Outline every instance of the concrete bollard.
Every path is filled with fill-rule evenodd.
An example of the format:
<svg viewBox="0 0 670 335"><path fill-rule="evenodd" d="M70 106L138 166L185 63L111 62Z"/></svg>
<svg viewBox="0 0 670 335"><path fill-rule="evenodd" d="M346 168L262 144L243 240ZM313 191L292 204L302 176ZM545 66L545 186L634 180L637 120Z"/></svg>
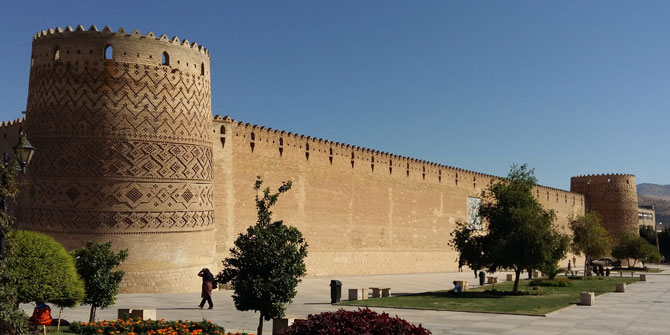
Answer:
<svg viewBox="0 0 670 335"><path fill-rule="evenodd" d="M619 283L615 284L615 292L625 292L626 290L626 283Z"/></svg>
<svg viewBox="0 0 670 335"><path fill-rule="evenodd" d="M646 274L640 274L640 281L646 281Z"/></svg>
<svg viewBox="0 0 670 335"><path fill-rule="evenodd" d="M595 303L595 296L594 292L581 292L580 295L580 300L579 305L590 306L594 305Z"/></svg>
<svg viewBox="0 0 670 335"><path fill-rule="evenodd" d="M507 274L506 276L506 280L509 281L513 281L514 279L513 274Z"/></svg>
<svg viewBox="0 0 670 335"><path fill-rule="evenodd" d="M156 309L118 309L118 319L122 319L131 318L134 320L146 320L150 319L152 320L156 320Z"/></svg>
<svg viewBox="0 0 670 335"><path fill-rule="evenodd" d="M286 316L283 318L274 318L273 321L273 325L272 334L274 335L278 335L280 334L291 326L294 322L304 320L306 319L304 319L292 316Z"/></svg>

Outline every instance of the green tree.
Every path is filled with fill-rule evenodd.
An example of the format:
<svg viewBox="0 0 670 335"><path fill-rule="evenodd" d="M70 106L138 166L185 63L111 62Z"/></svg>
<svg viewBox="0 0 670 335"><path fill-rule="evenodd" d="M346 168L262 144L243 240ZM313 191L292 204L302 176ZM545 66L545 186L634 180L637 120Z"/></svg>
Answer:
<svg viewBox="0 0 670 335"><path fill-rule="evenodd" d="M452 235L452 244L468 263L473 262L484 265L491 272L503 269L512 269L516 275L513 291L517 293L520 274L523 269L547 269L565 255L568 240L551 225L555 219L555 213L544 209L533 196L532 191L536 184L536 179L533 174L533 170L524 165L519 166L513 165L506 179L500 180L482 192L483 201L479 212L484 224L484 231L478 232L469 231L467 225L461 224Z"/></svg>
<svg viewBox="0 0 670 335"><path fill-rule="evenodd" d="M592 260L600 258L609 254L612 249L612 244L610 235L602 225L599 213L595 211L588 211L583 215L578 216L570 221L569 225L573 233L572 238L571 248L574 253L585 256L585 269L587 264Z"/></svg>
<svg viewBox="0 0 670 335"><path fill-rule="evenodd" d="M644 238L647 242L653 245L657 245L657 234L655 228L651 226L642 225L640 226L639 227L639 233L640 237Z"/></svg>
<svg viewBox="0 0 670 335"><path fill-rule="evenodd" d="M307 271L303 260L307 255L307 245L301 233L297 228L284 225L282 221L272 222L270 207L276 203L278 196L291 188L291 182L287 181L282 184L277 193L271 194L269 188L265 188L262 192L262 197L256 196L256 206L258 214L258 220L256 224L248 228L245 234L240 234L235 242L235 247L230 250L231 256L223 261L224 269L217 276L217 281L224 283L232 282L235 292L233 297L236 308L241 311L252 310L260 312L257 335L262 335L263 321L284 316L285 303L290 303L296 294L296 286ZM263 181L258 177L254 187L257 192L261 189Z"/></svg>
<svg viewBox="0 0 670 335"><path fill-rule="evenodd" d="M626 231L622 231L619 240L618 245L613 248L612 253L613 256L621 260L626 259L633 259L633 263L628 262L628 267L635 267L637 261L648 262L660 262L661 257L655 245L652 245L643 238L632 232Z"/></svg>
<svg viewBox="0 0 670 335"><path fill-rule="evenodd" d="M17 302L23 303L34 302L50 302L73 306L82 300L84 293L83 284L76 271L73 260L63 246L49 236L38 232L18 230L9 233L9 251L6 259L8 271L8 276L12 286L16 288L17 296Z"/></svg>
<svg viewBox="0 0 670 335"><path fill-rule="evenodd" d="M450 246L459 252L459 258L460 262L474 270L486 268L488 264L484 258L484 254L483 245L485 237L478 230L470 228L466 221L456 221L456 229L450 233L452 238L449 243Z"/></svg>
<svg viewBox="0 0 670 335"><path fill-rule="evenodd" d="M670 257L670 229L665 228L662 232L658 233L658 236L660 252L665 258L666 262Z"/></svg>
<svg viewBox="0 0 670 335"><path fill-rule="evenodd" d="M0 255L0 334L13 334L26 329L27 325L26 321L27 317L23 311L18 305L18 292L12 283L6 257L11 246L5 238L13 228L13 222L11 217L5 210L5 202L14 198L18 191L15 181L16 167L17 163L15 159L6 166L0 162L0 196L0 248L2 252Z"/></svg>
<svg viewBox="0 0 670 335"><path fill-rule="evenodd" d="M545 262L537 268L550 279L554 279L556 275L562 271L557 263L561 260L564 259L569 248L570 242L570 236L560 233L554 229L550 229L549 236L546 240L549 244L544 248L545 258Z"/></svg>
<svg viewBox="0 0 670 335"><path fill-rule="evenodd" d="M112 271L127 259L128 253L126 249L121 250L117 253L112 250L111 242L103 243L88 241L86 246L72 251L72 255L74 256L77 270L85 282L86 294L83 303L91 305L89 323L94 321L97 308L104 309L114 304L118 291L120 283L124 277L124 272L120 270Z"/></svg>

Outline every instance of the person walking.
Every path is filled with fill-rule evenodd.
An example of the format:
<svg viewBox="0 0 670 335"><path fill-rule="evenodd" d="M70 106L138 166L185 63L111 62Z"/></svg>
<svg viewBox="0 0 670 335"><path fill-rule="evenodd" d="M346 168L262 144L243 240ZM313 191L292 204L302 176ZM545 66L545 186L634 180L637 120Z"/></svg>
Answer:
<svg viewBox="0 0 670 335"><path fill-rule="evenodd" d="M569 275L573 275L572 272L572 265L571 260L568 260L567 272L571 274Z"/></svg>
<svg viewBox="0 0 670 335"><path fill-rule="evenodd" d="M214 286L214 277L208 268L203 268L198 274L198 276L202 277L202 290L201 295L202 299L199 305L202 310L206 301L208 304L208 309L213 309L213 303L211 297L212 290Z"/></svg>

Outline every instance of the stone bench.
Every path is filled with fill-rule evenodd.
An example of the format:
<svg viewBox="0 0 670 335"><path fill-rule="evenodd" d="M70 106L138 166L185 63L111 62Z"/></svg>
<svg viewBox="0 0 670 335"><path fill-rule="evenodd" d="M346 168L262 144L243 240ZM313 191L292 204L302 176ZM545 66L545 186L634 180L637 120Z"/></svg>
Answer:
<svg viewBox="0 0 670 335"><path fill-rule="evenodd" d="M370 288L372 291L372 298L390 297L390 288L384 288L370 287Z"/></svg>
<svg viewBox="0 0 670 335"><path fill-rule="evenodd" d="M361 300L367 300L368 298L368 290L364 288L358 288L354 289L349 289L348 292L349 299L350 301Z"/></svg>
<svg viewBox="0 0 670 335"><path fill-rule="evenodd" d="M285 316L282 318L275 318L273 319L272 334L274 335L278 335L280 334L287 329L294 323L297 321L303 321L306 319L294 316Z"/></svg>
<svg viewBox="0 0 670 335"><path fill-rule="evenodd" d="M492 276L488 276L487 279L487 284L493 284L497 283L497 277Z"/></svg>
<svg viewBox="0 0 670 335"><path fill-rule="evenodd" d="M591 306L595 304L595 296L594 292L581 292L580 294L580 298L579 305L587 306Z"/></svg>
<svg viewBox="0 0 670 335"><path fill-rule="evenodd" d="M626 290L626 283L616 283L615 286L615 292L625 292Z"/></svg>
<svg viewBox="0 0 670 335"><path fill-rule="evenodd" d="M468 281L457 280L456 282L460 287L461 285L462 291L466 291L469 287L468 286Z"/></svg>
<svg viewBox="0 0 670 335"><path fill-rule="evenodd" d="M124 319L131 318L134 320L157 320L156 313L156 309L118 309L118 319Z"/></svg>

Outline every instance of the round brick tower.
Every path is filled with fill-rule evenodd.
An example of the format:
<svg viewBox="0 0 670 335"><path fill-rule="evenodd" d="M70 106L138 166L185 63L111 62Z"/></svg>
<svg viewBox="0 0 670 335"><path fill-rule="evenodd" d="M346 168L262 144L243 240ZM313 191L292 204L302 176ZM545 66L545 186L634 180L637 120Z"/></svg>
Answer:
<svg viewBox="0 0 670 335"><path fill-rule="evenodd" d="M79 27L41 31L33 39L31 66L25 130L31 142L38 150L27 172L17 214L21 227L50 234L69 248L81 247L88 240L111 241L115 249L129 248L129 258L121 267L126 273L121 289L123 293L199 291L200 279L195 275L203 267L216 267L213 215L210 72L209 51L195 43L153 34L127 33L122 28L115 32L106 27L100 32L94 25L87 30Z"/></svg>
<svg viewBox="0 0 670 335"><path fill-rule="evenodd" d="M596 210L601 215L603 226L611 233L613 237L617 237L621 230L626 229L637 232L638 226L638 206L635 176L628 174L607 174L603 175L589 175L574 177L571 178L571 192L575 192L583 194L585 199L585 210Z"/></svg>

